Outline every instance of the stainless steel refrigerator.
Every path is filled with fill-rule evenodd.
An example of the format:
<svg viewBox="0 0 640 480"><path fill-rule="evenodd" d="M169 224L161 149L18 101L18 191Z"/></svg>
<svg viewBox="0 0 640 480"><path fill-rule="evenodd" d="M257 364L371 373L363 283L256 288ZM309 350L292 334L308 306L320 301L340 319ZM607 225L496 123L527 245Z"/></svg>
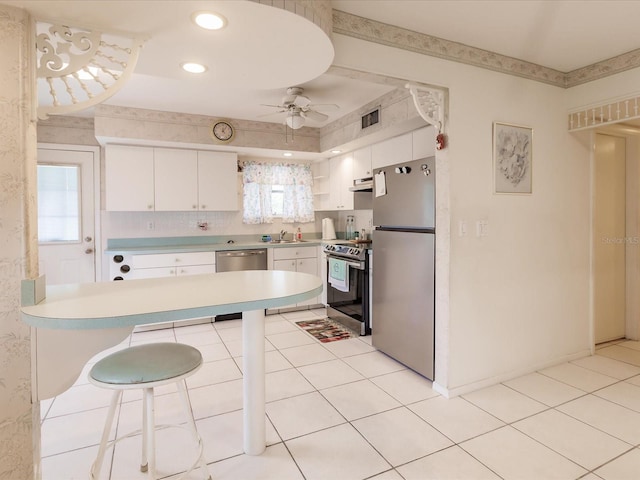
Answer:
<svg viewBox="0 0 640 480"><path fill-rule="evenodd" d="M434 373L435 243L435 156L374 170L373 203L373 259L372 342L375 347L429 379L433 379Z"/></svg>

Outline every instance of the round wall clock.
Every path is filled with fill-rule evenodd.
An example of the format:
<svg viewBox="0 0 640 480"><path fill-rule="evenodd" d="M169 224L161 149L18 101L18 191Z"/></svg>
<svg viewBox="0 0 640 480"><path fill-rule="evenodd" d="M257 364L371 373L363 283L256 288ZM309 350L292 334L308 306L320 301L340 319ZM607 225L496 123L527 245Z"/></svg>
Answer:
<svg viewBox="0 0 640 480"><path fill-rule="evenodd" d="M235 132L233 126L229 122L225 121L218 121L212 126L211 132L213 139L219 142L225 143L229 142L233 139Z"/></svg>

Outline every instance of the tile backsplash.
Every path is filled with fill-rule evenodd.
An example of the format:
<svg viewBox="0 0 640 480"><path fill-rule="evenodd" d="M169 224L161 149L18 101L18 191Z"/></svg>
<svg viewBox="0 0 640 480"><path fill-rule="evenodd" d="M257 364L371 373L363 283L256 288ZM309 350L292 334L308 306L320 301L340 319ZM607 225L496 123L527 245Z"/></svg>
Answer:
<svg viewBox="0 0 640 480"><path fill-rule="evenodd" d="M314 223L284 224L276 218L273 224L247 225L242 224L242 211L224 212L115 212L103 211L101 215L102 223L102 236L104 240L113 238L172 237L193 236L232 235L255 235L257 240L264 234L275 234L284 229L291 235L299 226L304 236L321 237L322 226L322 219L326 217L333 218L339 237L345 230L346 214L354 214L356 227L359 231L364 227L369 234L371 230L372 210L358 210L342 212L316 212L316 219ZM207 223L207 230L200 230L198 223Z"/></svg>

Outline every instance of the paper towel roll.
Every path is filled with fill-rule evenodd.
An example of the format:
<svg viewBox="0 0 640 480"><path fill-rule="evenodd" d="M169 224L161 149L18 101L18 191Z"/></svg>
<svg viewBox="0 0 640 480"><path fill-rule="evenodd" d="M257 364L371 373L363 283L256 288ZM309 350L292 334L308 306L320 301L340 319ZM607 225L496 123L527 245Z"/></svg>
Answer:
<svg viewBox="0 0 640 480"><path fill-rule="evenodd" d="M332 240L336 239L336 235L335 230L334 223L332 218L324 218L322 221L322 240Z"/></svg>

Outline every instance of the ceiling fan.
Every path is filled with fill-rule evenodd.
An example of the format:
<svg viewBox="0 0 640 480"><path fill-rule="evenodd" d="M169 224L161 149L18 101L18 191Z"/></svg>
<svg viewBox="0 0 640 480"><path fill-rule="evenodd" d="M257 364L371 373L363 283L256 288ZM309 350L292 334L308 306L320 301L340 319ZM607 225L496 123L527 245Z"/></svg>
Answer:
<svg viewBox="0 0 640 480"><path fill-rule="evenodd" d="M329 116L317 110L336 110L340 107L335 104L312 104L310 98L303 95L304 88L298 87L290 87L286 91L287 95L283 97L281 105L262 104L263 106L272 107L280 109L279 111L266 114L259 116L262 117L285 113L286 117L283 122L292 129L299 129L305 124L305 120L308 119L319 122L324 122Z"/></svg>

